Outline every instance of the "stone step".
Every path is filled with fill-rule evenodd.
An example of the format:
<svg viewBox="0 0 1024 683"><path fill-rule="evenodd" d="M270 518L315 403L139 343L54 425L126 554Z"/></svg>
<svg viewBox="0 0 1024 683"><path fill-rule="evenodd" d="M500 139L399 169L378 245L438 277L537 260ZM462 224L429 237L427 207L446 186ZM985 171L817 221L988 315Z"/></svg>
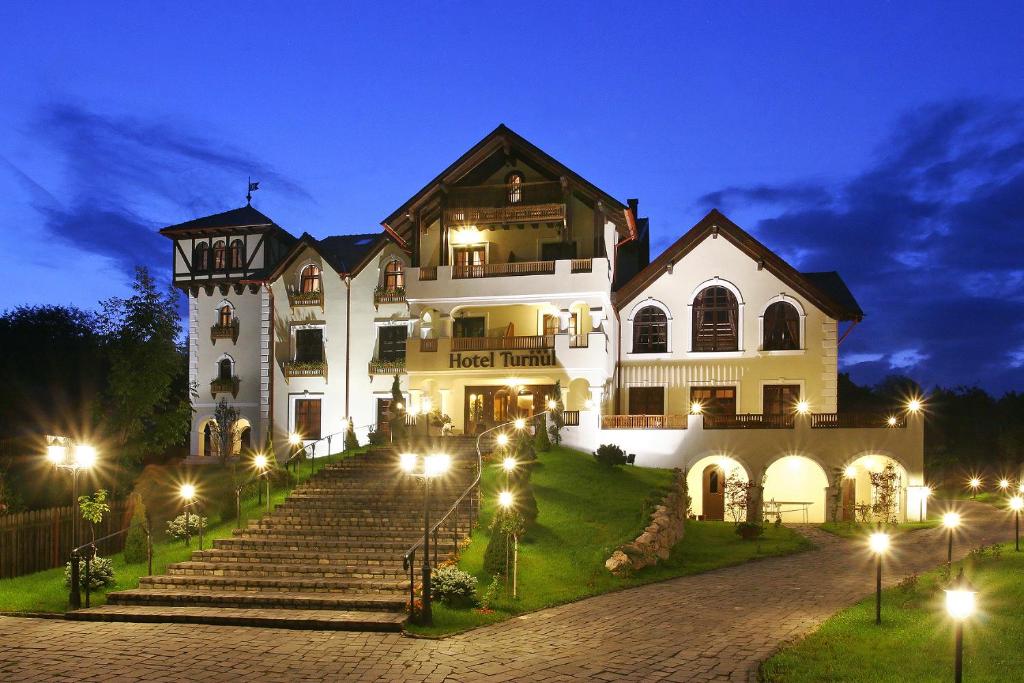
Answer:
<svg viewBox="0 0 1024 683"><path fill-rule="evenodd" d="M232 563L232 562L278 564L284 565L289 564L357 564L371 566L401 566L401 559L394 551L380 550L360 550L344 552L328 552L318 551L312 552L289 550L267 550L214 549L193 552L191 561Z"/></svg>
<svg viewBox="0 0 1024 683"><path fill-rule="evenodd" d="M108 593L108 604L121 605L203 606L218 607L336 610L360 610L400 612L406 609L407 595L371 593L367 594L320 592L276 592L213 590L159 589L145 589L140 588Z"/></svg>
<svg viewBox="0 0 1024 683"><path fill-rule="evenodd" d="M391 551L400 556L415 541L380 539L373 541L355 542L343 539L336 540L320 538L310 539L273 537L269 536L249 537L237 537L214 540L214 549L235 549L257 551L266 549L306 551L314 550L331 552L372 550L377 551ZM438 536L438 550L451 551L454 547L450 540L450 535L446 541L443 534Z"/></svg>
<svg viewBox="0 0 1024 683"><path fill-rule="evenodd" d="M407 576L407 572L403 570L401 560L389 565L375 565L331 563L317 564L280 564L244 562L206 562L189 561L171 564L167 568L167 574L177 576L216 576L250 578L282 578L325 579L342 578L371 579L399 581Z"/></svg>
<svg viewBox="0 0 1024 683"><path fill-rule="evenodd" d="M186 575L174 575L167 574L140 578L139 589L173 589L248 592L328 593L336 594L355 593L361 594L374 593L400 593L408 590L408 580L391 580L379 578L363 579L349 577L333 578L246 577Z"/></svg>
<svg viewBox="0 0 1024 683"><path fill-rule="evenodd" d="M164 607L157 605L109 605L69 612L64 617L69 620L115 622L200 624L312 630L365 631L401 631L408 617L403 613L388 611L309 609L272 609L184 606Z"/></svg>

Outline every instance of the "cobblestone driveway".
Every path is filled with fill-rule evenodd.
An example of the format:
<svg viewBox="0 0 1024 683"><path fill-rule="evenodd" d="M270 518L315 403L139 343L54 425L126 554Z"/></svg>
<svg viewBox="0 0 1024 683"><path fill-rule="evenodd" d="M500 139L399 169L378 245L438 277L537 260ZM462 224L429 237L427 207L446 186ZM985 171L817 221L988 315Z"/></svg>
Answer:
<svg viewBox="0 0 1024 683"><path fill-rule="evenodd" d="M75 622L0 617L0 680L205 681L274 680L531 680L666 680L671 681L756 680L757 665L781 644L814 629L826 617L874 590L870 559L853 543L809 527L805 532L820 546L817 551L762 561L606 595L547 610L440 641L415 639L389 634L291 631L228 627ZM946 553L941 529L911 532L895 543L897 553L885 572L887 583L942 562ZM971 530L958 543L957 555L963 555L970 546L1006 539L1013 533L1004 513L982 504L964 504L965 522Z"/></svg>

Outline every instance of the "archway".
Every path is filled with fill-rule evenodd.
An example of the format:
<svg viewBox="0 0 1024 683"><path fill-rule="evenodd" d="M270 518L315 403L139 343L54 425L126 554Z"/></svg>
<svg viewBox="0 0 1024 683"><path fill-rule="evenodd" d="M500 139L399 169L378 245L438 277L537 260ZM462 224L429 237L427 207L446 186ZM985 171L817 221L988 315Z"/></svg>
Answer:
<svg viewBox="0 0 1024 683"><path fill-rule="evenodd" d="M872 474L877 480L885 471L890 464L895 475L895 497L892 503L892 512L899 521L906 518L906 498L908 478L905 468L896 460L887 456L878 454L867 454L854 459L845 466L842 487L842 497L839 514L841 519L847 521L874 519L878 511L878 503L886 504L880 499L880 488L873 485Z"/></svg>
<svg viewBox="0 0 1024 683"><path fill-rule="evenodd" d="M687 482L688 492L691 499L691 512L700 519L711 521L741 521L745 519L745 509L735 508L730 510L730 499L728 488L731 484L746 487L749 477L742 464L727 456L717 455L701 458L690 467L687 474Z"/></svg>
<svg viewBox="0 0 1024 683"><path fill-rule="evenodd" d="M216 456L218 451L217 444L216 421L211 418L199 422L198 429L198 455L201 457L209 457Z"/></svg>
<svg viewBox="0 0 1024 683"><path fill-rule="evenodd" d="M781 517L782 522L795 523L823 523L826 518L828 478L823 468L815 461L807 457L796 455L790 455L781 458L772 463L766 471L763 497L764 503L764 515L771 520Z"/></svg>
<svg viewBox="0 0 1024 683"><path fill-rule="evenodd" d="M235 432L232 444L232 455L237 456L244 454L252 449L251 428L250 422L245 418L239 418L234 425Z"/></svg>

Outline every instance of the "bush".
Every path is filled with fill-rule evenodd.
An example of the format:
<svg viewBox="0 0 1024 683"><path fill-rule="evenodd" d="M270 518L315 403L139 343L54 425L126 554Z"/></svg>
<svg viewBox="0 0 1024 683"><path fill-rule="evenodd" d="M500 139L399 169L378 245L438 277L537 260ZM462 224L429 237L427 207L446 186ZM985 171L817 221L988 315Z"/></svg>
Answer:
<svg viewBox="0 0 1024 683"><path fill-rule="evenodd" d="M500 573L507 574L510 568L512 548L512 536L522 536L525 531L525 520L518 510L511 510L499 509L495 514L490 526L490 537L484 553L484 567L487 572L493 575Z"/></svg>
<svg viewBox="0 0 1024 683"><path fill-rule="evenodd" d="M147 548L147 528L148 524L146 508L142 501L141 497L136 497L133 514L123 550L125 562L129 564L137 564L147 561L148 557Z"/></svg>
<svg viewBox="0 0 1024 683"><path fill-rule="evenodd" d="M531 525L538 518L538 506L530 480L531 471L529 466L520 466L516 470L510 480L510 485L515 498L516 511L522 515L525 527Z"/></svg>
<svg viewBox="0 0 1024 683"><path fill-rule="evenodd" d="M235 522L238 516L236 493L233 485L229 481L226 486L218 490L215 505L216 505L218 517L222 523ZM190 518L195 517L194 508L190 508Z"/></svg>
<svg viewBox="0 0 1024 683"><path fill-rule="evenodd" d="M379 446L385 444L387 435L383 430L373 430L368 432L368 441L371 446Z"/></svg>
<svg viewBox="0 0 1024 683"><path fill-rule="evenodd" d="M207 529L208 518L191 513L188 516L188 529L186 532L185 519L185 514L179 515L174 519L167 522L167 532L170 537L174 539L183 541L190 536L194 537L198 536L200 528Z"/></svg>
<svg viewBox="0 0 1024 683"><path fill-rule="evenodd" d="M607 467L614 467L626 463L626 454L619 446L612 444L602 444L593 454L598 463Z"/></svg>
<svg viewBox="0 0 1024 683"><path fill-rule="evenodd" d="M751 522L745 521L737 524L735 530L736 533L744 540L755 540L764 534L764 527L756 522Z"/></svg>
<svg viewBox="0 0 1024 683"><path fill-rule="evenodd" d="M115 581L112 561L108 558L103 558L96 556L91 560L88 581L90 591L113 586ZM86 590L86 564L84 558L79 558L79 583L82 590ZM71 561L65 564L65 573L64 584L66 588L71 588Z"/></svg>
<svg viewBox="0 0 1024 683"><path fill-rule="evenodd" d="M344 449L347 451L359 448L359 443L354 430L349 422L349 427L345 434L344 443Z"/></svg>
<svg viewBox="0 0 1024 683"><path fill-rule="evenodd" d="M546 452L550 451L551 445L547 429L546 419L546 415L542 415L536 420L536 425L534 441L534 447L537 452Z"/></svg>
<svg viewBox="0 0 1024 683"><path fill-rule="evenodd" d="M454 566L447 566L436 569L432 572L431 585L431 595L434 600L439 600L446 605L457 608L471 607L476 604L476 592L478 581L475 577Z"/></svg>

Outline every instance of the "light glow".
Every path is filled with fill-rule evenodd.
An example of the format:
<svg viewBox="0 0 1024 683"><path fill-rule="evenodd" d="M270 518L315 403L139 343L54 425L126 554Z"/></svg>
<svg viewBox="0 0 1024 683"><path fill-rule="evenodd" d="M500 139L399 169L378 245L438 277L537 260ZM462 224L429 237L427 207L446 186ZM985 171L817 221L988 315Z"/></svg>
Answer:
<svg viewBox="0 0 1024 683"><path fill-rule="evenodd" d="M844 473L845 477L849 479L854 479L857 475L857 469L854 465L850 465L845 468Z"/></svg>
<svg viewBox="0 0 1024 683"><path fill-rule="evenodd" d="M513 494L509 491L503 491L499 493L498 502L501 507L505 508L509 508L513 505L514 499Z"/></svg>
<svg viewBox="0 0 1024 683"><path fill-rule="evenodd" d="M948 529L957 528L961 522L961 515L955 512L948 512L943 515L943 525Z"/></svg>
<svg viewBox="0 0 1024 683"><path fill-rule="evenodd" d="M196 493L196 489L194 485L186 483L180 487L180 494L183 499L190 502L195 498Z"/></svg>
<svg viewBox="0 0 1024 683"><path fill-rule="evenodd" d="M46 458L54 465L60 465L64 463L66 456L66 447L61 445L52 445L47 447Z"/></svg>
<svg viewBox="0 0 1024 683"><path fill-rule="evenodd" d="M1010 485L1010 481L1004 478L999 481L999 487L1004 491L1008 489Z"/></svg>
<svg viewBox="0 0 1024 683"><path fill-rule="evenodd" d="M450 466L451 459L449 455L440 453L430 455L425 458L424 467L424 474L428 477L437 477L447 472Z"/></svg>
<svg viewBox="0 0 1024 683"><path fill-rule="evenodd" d="M82 444L75 446L74 453L75 467L82 469L87 469L91 467L95 464L97 454L95 448L88 445Z"/></svg>
<svg viewBox="0 0 1024 683"><path fill-rule="evenodd" d="M499 433L496 438L496 442L499 446L503 447L508 445L509 441L509 436L505 433Z"/></svg>
<svg viewBox="0 0 1024 683"><path fill-rule="evenodd" d="M982 482L981 482L980 478L975 477L969 480L969 484L972 488L976 489L980 487Z"/></svg>
<svg viewBox="0 0 1024 683"><path fill-rule="evenodd" d="M890 537L888 533L882 532L871 533L869 540L870 550L876 554L883 554L890 548Z"/></svg>
<svg viewBox="0 0 1024 683"><path fill-rule="evenodd" d="M894 416L889 416L887 419L887 425L891 427L895 427L898 423L898 419Z"/></svg>
<svg viewBox="0 0 1024 683"><path fill-rule="evenodd" d="M921 411L923 407L923 401L919 398L915 397L910 399L907 403L907 410L912 413L917 413Z"/></svg>
<svg viewBox="0 0 1024 683"><path fill-rule="evenodd" d="M269 463L267 458L268 457L262 454L257 454L252 461L257 470L263 471L267 469Z"/></svg>
<svg viewBox="0 0 1024 683"><path fill-rule="evenodd" d="M558 404L554 399L549 399L547 402L547 408L550 410L554 410L557 408Z"/></svg>
<svg viewBox="0 0 1024 683"><path fill-rule="evenodd" d="M948 614L955 620L962 620L972 616L976 609L976 595L974 591L958 589L946 590L946 606Z"/></svg>
<svg viewBox="0 0 1024 683"><path fill-rule="evenodd" d="M402 470L409 473L413 472L416 468L418 461L418 455L415 453L402 453L400 456L400 466Z"/></svg>
<svg viewBox="0 0 1024 683"><path fill-rule="evenodd" d="M526 420L523 418L518 418L514 420L514 428L518 430L523 430L526 426Z"/></svg>
<svg viewBox="0 0 1024 683"><path fill-rule="evenodd" d="M691 402L690 411L691 415L699 415L703 412L703 407L702 403L698 401Z"/></svg>
<svg viewBox="0 0 1024 683"><path fill-rule="evenodd" d="M801 415L805 415L809 414L811 410L809 402L806 400L801 400L796 403L796 412Z"/></svg>
<svg viewBox="0 0 1024 683"><path fill-rule="evenodd" d="M478 244L484 241L480 230L475 226L466 226L455 231L451 236L452 244L459 245L467 245Z"/></svg>
<svg viewBox="0 0 1024 683"><path fill-rule="evenodd" d="M503 461L502 465L504 470L507 472L511 472L515 470L517 463L516 459L512 457L506 457Z"/></svg>
<svg viewBox="0 0 1024 683"><path fill-rule="evenodd" d="M294 446L294 445L298 445L301 443L302 439L298 433L292 432L289 436L289 443Z"/></svg>
<svg viewBox="0 0 1024 683"><path fill-rule="evenodd" d="M1014 496L1010 501L1010 508L1016 512L1020 512L1024 507L1024 497L1018 496Z"/></svg>

